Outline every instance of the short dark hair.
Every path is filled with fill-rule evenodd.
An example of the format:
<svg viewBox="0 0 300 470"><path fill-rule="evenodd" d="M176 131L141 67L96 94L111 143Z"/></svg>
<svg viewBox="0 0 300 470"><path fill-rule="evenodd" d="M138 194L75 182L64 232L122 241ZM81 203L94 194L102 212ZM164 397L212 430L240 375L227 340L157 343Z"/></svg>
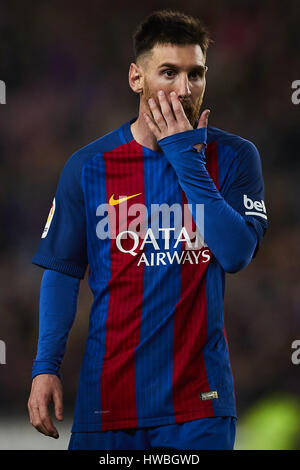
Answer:
<svg viewBox="0 0 300 470"><path fill-rule="evenodd" d="M156 11L147 16L137 27L133 35L133 41L135 60L143 54L150 51L157 44L167 44L169 43L178 45L195 44L199 44L205 58L207 49L211 41L207 29L199 19L175 10L169 9L165 9Z"/></svg>

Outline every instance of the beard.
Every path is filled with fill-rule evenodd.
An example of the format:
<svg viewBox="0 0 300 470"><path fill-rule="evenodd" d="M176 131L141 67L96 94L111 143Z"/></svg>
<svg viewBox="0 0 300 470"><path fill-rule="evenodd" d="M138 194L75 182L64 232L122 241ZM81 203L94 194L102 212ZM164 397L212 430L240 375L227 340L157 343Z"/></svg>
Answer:
<svg viewBox="0 0 300 470"><path fill-rule="evenodd" d="M189 102L181 102L185 113L187 118L192 126L193 127L194 127L200 115L200 110L202 103L203 98L202 97L198 98L195 104L193 104Z"/></svg>
<svg viewBox="0 0 300 470"><path fill-rule="evenodd" d="M205 89L204 88L202 94L196 101L194 105L190 99L185 99L181 101L185 114L191 125L194 128L197 120L200 116L200 111L203 99ZM144 87L143 94L149 113L153 119L153 115L148 103L148 99L152 98L154 99L161 113L163 114L161 108L160 104L157 97L156 92L152 92L148 84L146 78L144 81ZM170 102L170 106L173 112L172 106Z"/></svg>

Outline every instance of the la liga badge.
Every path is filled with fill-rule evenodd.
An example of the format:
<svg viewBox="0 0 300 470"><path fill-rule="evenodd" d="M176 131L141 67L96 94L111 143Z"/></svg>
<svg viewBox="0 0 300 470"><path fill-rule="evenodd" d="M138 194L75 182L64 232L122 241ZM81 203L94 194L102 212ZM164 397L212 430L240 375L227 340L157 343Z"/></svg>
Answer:
<svg viewBox="0 0 300 470"><path fill-rule="evenodd" d="M55 210L55 199L54 197L53 201L48 217L45 227L43 231L42 236L41 238L45 238L47 235L51 222L52 221Z"/></svg>

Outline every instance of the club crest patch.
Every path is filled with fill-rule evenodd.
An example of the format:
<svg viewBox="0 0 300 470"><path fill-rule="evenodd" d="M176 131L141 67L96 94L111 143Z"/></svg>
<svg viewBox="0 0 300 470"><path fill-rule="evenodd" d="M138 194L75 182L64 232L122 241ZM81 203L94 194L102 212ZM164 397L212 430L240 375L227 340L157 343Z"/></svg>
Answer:
<svg viewBox="0 0 300 470"><path fill-rule="evenodd" d="M218 399L218 395L217 391L211 391L209 392L201 393L200 396L201 400L203 401L215 399Z"/></svg>

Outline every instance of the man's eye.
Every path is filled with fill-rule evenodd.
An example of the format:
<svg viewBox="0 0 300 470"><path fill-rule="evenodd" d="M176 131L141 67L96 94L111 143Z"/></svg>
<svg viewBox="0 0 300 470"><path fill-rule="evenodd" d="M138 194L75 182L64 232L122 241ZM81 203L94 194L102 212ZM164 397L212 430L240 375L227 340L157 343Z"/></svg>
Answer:
<svg viewBox="0 0 300 470"><path fill-rule="evenodd" d="M195 79L201 78L203 77L203 73L199 72L191 72L190 74L190 78Z"/></svg>
<svg viewBox="0 0 300 470"><path fill-rule="evenodd" d="M168 77L170 77L168 78L174 77L175 72L174 71L169 69L170 70L166 70L162 73L164 74Z"/></svg>
<svg viewBox="0 0 300 470"><path fill-rule="evenodd" d="M202 72L194 71L189 74L189 78L193 80L202 78L203 77L203 73ZM169 69L162 72L162 73L169 78L174 78L174 77L176 74L177 73L173 70Z"/></svg>

